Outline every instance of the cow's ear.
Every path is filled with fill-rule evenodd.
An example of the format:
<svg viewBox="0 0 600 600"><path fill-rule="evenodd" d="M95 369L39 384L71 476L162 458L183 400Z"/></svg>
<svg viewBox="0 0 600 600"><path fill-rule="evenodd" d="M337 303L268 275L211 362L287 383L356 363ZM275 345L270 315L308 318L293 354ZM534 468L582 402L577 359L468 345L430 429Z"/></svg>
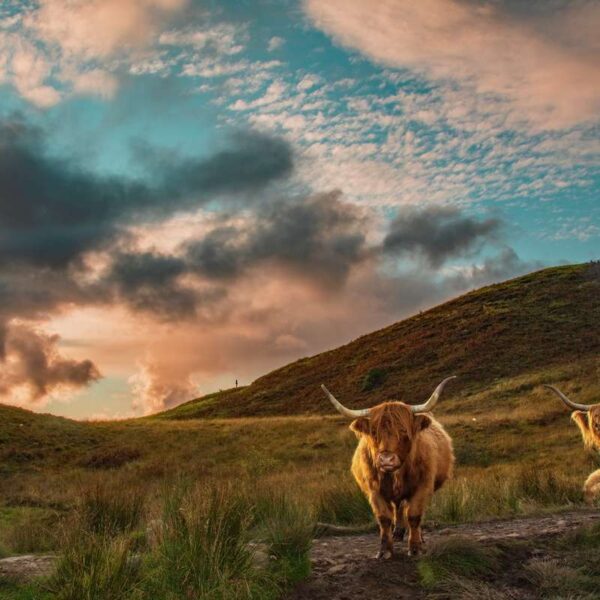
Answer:
<svg viewBox="0 0 600 600"><path fill-rule="evenodd" d="M357 436L362 435L368 435L370 432L370 420L366 417L360 417L351 422L350 428Z"/></svg>
<svg viewBox="0 0 600 600"><path fill-rule="evenodd" d="M587 412L577 410L572 413L571 418L577 425L580 429L583 434L589 433L588 417Z"/></svg>
<svg viewBox="0 0 600 600"><path fill-rule="evenodd" d="M425 414L416 414L415 417L415 432L418 432L427 428L431 425L432 421L431 422L431 417Z"/></svg>

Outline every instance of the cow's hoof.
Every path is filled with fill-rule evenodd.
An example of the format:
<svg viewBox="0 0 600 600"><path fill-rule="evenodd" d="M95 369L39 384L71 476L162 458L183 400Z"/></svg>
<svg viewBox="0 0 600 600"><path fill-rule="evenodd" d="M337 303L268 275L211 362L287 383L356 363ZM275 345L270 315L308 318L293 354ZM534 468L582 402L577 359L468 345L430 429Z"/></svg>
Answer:
<svg viewBox="0 0 600 600"><path fill-rule="evenodd" d="M394 540L399 541L403 541L405 536L406 530L404 527L395 527L393 534L393 536Z"/></svg>
<svg viewBox="0 0 600 600"><path fill-rule="evenodd" d="M408 556L410 556L414 557L419 556L422 552L420 547L411 547L408 551Z"/></svg>
<svg viewBox="0 0 600 600"><path fill-rule="evenodd" d="M393 558L393 552L389 550L381 550L376 554L375 558L378 560L388 560Z"/></svg>

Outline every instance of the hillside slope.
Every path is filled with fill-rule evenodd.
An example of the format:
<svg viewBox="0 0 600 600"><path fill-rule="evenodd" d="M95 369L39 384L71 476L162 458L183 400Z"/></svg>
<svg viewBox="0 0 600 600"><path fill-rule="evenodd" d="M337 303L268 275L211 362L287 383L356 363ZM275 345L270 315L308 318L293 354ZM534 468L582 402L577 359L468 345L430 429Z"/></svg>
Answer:
<svg viewBox="0 0 600 600"><path fill-rule="evenodd" d="M229 390L194 400L161 414L161 418L183 419L187 418L332 413L318 386L323 382L339 397L356 408L370 406L385 399L404 399L410 402L423 401L439 381L450 374L460 378L453 386L453 393L463 396L476 393L498 379L509 378L571 362L584 362L600 354L600 270L598 262L547 269L509 281L477 290L376 332L363 336L340 348L297 361L263 376L245 388Z"/></svg>

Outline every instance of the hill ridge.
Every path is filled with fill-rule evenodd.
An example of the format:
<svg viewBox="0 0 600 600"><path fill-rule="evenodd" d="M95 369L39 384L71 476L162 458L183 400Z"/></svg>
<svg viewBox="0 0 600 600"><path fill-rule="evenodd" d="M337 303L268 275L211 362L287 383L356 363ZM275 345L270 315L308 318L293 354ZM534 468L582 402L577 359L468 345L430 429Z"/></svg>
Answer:
<svg viewBox="0 0 600 600"><path fill-rule="evenodd" d="M159 418L186 418L305 414L327 414L331 411L318 386L324 382L339 396L358 408L372 405L384 399L402 399L415 402L426 397L440 380L449 375L459 375L459 381L453 384L453 391L474 392L498 378L513 376L543 367L593 356L600 352L600 271L596 262L549 268L475 290L373 332L361 336L337 348L295 361L258 378L249 386L227 390L196 399L159 414Z"/></svg>

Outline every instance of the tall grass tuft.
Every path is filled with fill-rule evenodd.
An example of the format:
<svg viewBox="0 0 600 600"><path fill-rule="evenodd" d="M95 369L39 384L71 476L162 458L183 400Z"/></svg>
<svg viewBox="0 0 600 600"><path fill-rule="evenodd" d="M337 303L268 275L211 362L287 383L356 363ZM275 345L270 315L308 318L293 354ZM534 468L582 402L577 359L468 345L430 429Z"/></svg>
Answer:
<svg viewBox="0 0 600 600"><path fill-rule="evenodd" d="M364 525L373 521L373 515L370 505L363 492L353 482L345 483L340 482L339 486L335 488L330 488L323 491L318 499L316 508L317 520L322 522L346 525Z"/></svg>
<svg viewBox="0 0 600 600"><path fill-rule="evenodd" d="M472 540L464 537L455 536L438 541L429 548L428 554L420 559L418 563L418 570L422 584L426 587L436 587L445 580L456 577L477 578L489 576L499 569L501 552L497 548L483 546Z"/></svg>
<svg viewBox="0 0 600 600"><path fill-rule="evenodd" d="M99 484L83 492L72 520L65 524L62 547L62 554L55 573L48 583L48 588L57 600L118 600L130 598L141 582L140 560L134 555L138 541L134 531L141 522L145 498L133 496L125 490L107 487Z"/></svg>
<svg viewBox="0 0 600 600"><path fill-rule="evenodd" d="M307 577L310 571L310 562L309 553L314 535L316 523L313 512L309 508L283 493L278 491L263 491L260 496L257 506L256 534L266 544L271 561L270 570L276 579L284 585L288 585Z"/></svg>
<svg viewBox="0 0 600 600"><path fill-rule="evenodd" d="M123 489L115 486L109 487L101 483L97 483L82 494L77 509L77 515L81 522L80 525L87 530L94 533L102 533L110 535L131 531L140 524L144 514L145 497L134 489Z"/></svg>
<svg viewBox="0 0 600 600"><path fill-rule="evenodd" d="M530 512L543 508L563 506L582 502L582 493L579 483L564 475L553 471L528 468L520 468L509 474L498 473L459 478L450 482L434 496L429 514L431 519L446 523L459 523L494 517L507 517Z"/></svg>
<svg viewBox="0 0 600 600"><path fill-rule="evenodd" d="M555 506L574 503L582 501L582 494L581 485L554 471L537 469L533 467L519 469L515 477L513 484L515 488L514 494L524 500L528 500L544 506Z"/></svg>
<svg viewBox="0 0 600 600"><path fill-rule="evenodd" d="M131 540L122 536L115 538L105 534L95 534L81 530L71 538L70 542L65 548L56 572L48 584L48 589L56 600L123 600L131 597L140 584L141 578L139 563L133 556L133 545Z"/></svg>
<svg viewBox="0 0 600 600"><path fill-rule="evenodd" d="M276 586L267 573L254 568L252 552L248 544L249 529L253 519L253 510L251 504L241 496L225 489L217 490L204 494L187 490L180 486L166 496L164 507L162 529L159 534L149 581L149 587L157 597L168 599L184 598L221 599L256 598L267 598L275 594Z"/></svg>

